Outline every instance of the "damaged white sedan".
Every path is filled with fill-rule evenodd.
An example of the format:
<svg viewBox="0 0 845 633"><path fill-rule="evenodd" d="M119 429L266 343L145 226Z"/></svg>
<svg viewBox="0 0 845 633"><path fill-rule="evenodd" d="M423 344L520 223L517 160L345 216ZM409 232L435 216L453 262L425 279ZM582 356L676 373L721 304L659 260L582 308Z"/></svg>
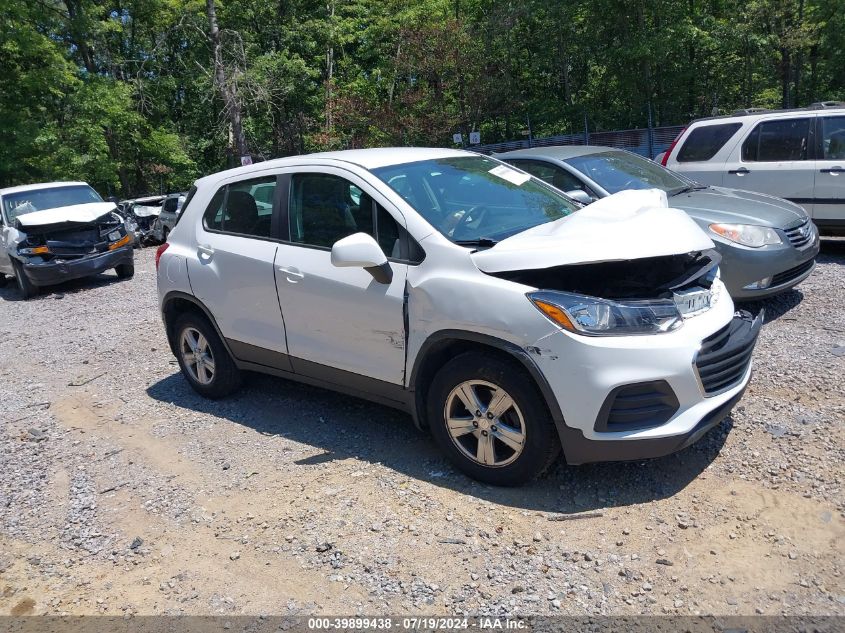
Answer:
<svg viewBox="0 0 845 633"><path fill-rule="evenodd" d="M374 400L410 412L418 426L429 429L450 459L467 475L495 485L524 483L550 466L562 451L568 464L662 456L690 445L726 417L750 381L751 357L763 317L737 312L718 275L718 257L711 241L683 212L668 208L662 191L624 192L584 207L539 180L491 158L452 149L386 148L318 154L275 160L211 175L196 182L168 242L157 253L159 299L170 345L189 384L202 395L219 399L238 388L242 370L260 371Z"/></svg>
<svg viewBox="0 0 845 633"><path fill-rule="evenodd" d="M113 203L103 202L99 195L85 182L55 182L29 185L0 189L0 285L5 285L8 276L14 278L23 297L30 298L38 294L40 288L114 269L119 278L128 278L134 275L133 238L129 235L123 218L115 212L116 208Z"/></svg>

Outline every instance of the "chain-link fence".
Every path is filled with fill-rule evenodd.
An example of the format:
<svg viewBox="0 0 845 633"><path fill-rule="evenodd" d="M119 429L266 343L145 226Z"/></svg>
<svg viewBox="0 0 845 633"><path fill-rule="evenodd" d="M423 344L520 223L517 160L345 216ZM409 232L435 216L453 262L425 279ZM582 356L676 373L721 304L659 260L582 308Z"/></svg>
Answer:
<svg viewBox="0 0 845 633"><path fill-rule="evenodd" d="M652 158L668 149L672 142L684 128L683 126L668 126L656 128L642 128L626 130L598 132L587 132L538 138L532 138L489 144L469 146L468 149L482 153L489 154L534 147L545 147L557 145L599 145L625 149L647 157Z"/></svg>

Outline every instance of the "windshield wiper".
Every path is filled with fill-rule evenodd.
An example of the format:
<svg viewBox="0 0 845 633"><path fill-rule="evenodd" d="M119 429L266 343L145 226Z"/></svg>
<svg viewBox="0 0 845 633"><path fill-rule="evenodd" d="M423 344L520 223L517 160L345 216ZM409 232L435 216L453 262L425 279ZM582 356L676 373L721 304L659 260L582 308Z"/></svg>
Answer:
<svg viewBox="0 0 845 633"><path fill-rule="evenodd" d="M708 188L708 186L700 183L691 183L685 186L676 188L671 190L667 193L670 197L685 193L692 191L700 190Z"/></svg>
<svg viewBox="0 0 845 633"><path fill-rule="evenodd" d="M485 237L481 237L481 238L465 240L454 240L454 243L463 246L493 247L499 242L491 238Z"/></svg>

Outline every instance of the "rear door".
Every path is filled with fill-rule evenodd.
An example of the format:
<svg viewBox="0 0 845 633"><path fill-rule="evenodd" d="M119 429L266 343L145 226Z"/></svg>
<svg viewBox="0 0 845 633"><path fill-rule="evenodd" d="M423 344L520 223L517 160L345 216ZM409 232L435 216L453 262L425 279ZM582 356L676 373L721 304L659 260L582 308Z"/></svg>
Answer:
<svg viewBox="0 0 845 633"><path fill-rule="evenodd" d="M409 259L404 218L397 210L387 211L388 203L377 191L356 174L332 167L292 172L287 202L289 241L279 245L276 257L276 284L285 319L289 351L294 371L332 381L339 378L338 370L397 385L403 384L405 367L405 326L404 295ZM366 269L354 267L335 267L331 262L331 248L336 241L360 231L375 236L388 258L393 274L390 284L379 283Z"/></svg>
<svg viewBox="0 0 845 633"><path fill-rule="evenodd" d="M816 167L814 175L815 185L812 216L817 225L829 228L845 228L845 114L837 115L818 115L817 120L818 139Z"/></svg>
<svg viewBox="0 0 845 633"><path fill-rule="evenodd" d="M813 196L815 163L814 159L815 149L813 145L814 133L814 115L804 115L759 121L741 143L734 148L727 163L723 182L724 186L769 194L788 199L803 205L811 205Z"/></svg>
<svg viewBox="0 0 845 633"><path fill-rule="evenodd" d="M196 228L195 256L188 259L188 271L192 290L211 312L234 354L240 359L289 370L284 323L276 291L273 263L278 245L278 201L271 205L261 204L251 193L258 188L273 187L269 199L274 200L280 178L275 174L229 181L222 185L213 196Z"/></svg>

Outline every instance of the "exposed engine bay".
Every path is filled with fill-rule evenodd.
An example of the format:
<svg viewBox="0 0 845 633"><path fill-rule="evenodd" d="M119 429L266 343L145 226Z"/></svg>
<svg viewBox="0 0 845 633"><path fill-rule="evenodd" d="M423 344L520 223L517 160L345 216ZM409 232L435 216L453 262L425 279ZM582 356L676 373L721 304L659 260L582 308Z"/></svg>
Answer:
<svg viewBox="0 0 845 633"><path fill-rule="evenodd" d="M694 288L710 289L715 277L721 257L714 249L677 255L640 258L634 260L599 262L565 265L548 268L487 273L496 277L545 290L556 290L615 300L626 299L651 299L672 298L675 293Z"/></svg>
<svg viewBox="0 0 845 633"><path fill-rule="evenodd" d="M131 243L131 237L127 233L124 220L116 212L108 212L92 222L80 222L70 221L22 227L18 228L23 239L18 243L18 254L30 258L39 257L42 261L63 260L71 260L106 252Z"/></svg>

